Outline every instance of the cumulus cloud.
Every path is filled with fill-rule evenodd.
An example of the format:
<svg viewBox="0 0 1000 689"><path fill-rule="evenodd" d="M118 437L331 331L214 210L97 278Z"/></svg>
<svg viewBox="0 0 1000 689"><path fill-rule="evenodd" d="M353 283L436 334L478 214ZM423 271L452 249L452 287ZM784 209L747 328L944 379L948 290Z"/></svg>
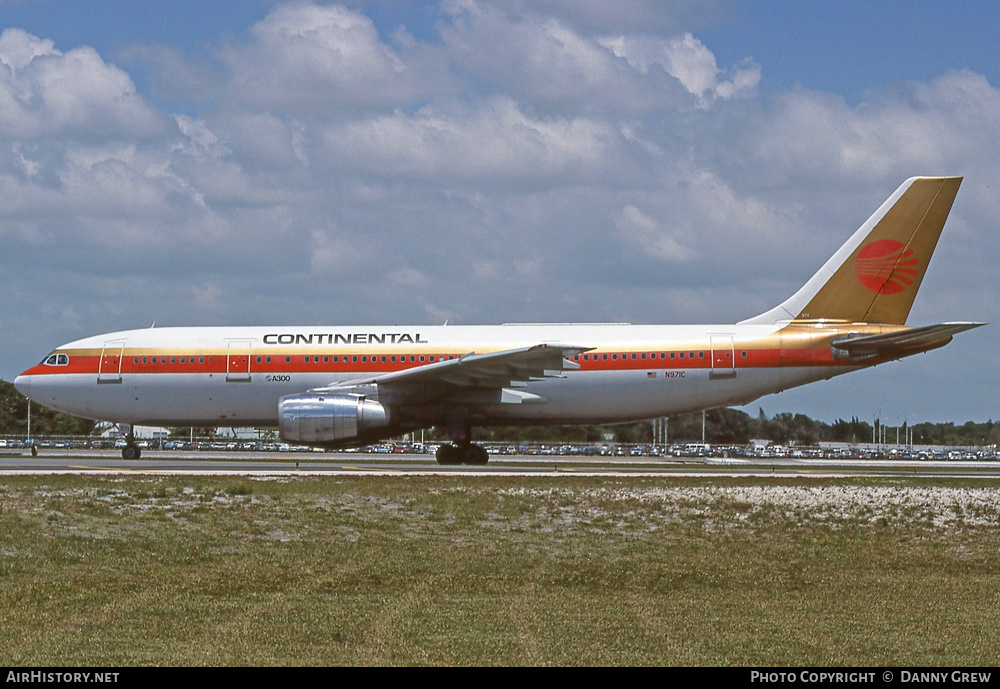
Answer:
<svg viewBox="0 0 1000 689"><path fill-rule="evenodd" d="M366 258L365 252L356 245L355 238L335 230L325 230L315 229L310 232L310 267L314 274L334 276L353 273L360 268Z"/></svg>
<svg viewBox="0 0 1000 689"><path fill-rule="evenodd" d="M442 63L426 50L411 42L395 47L383 42L371 21L361 13L337 5L323 6L298 3L278 6L251 29L247 40L227 46L219 52L228 72L226 83L235 98L261 106L305 108L324 107L340 109L356 107L378 107L407 104L445 88L453 81Z"/></svg>
<svg viewBox="0 0 1000 689"><path fill-rule="evenodd" d="M654 258L670 263L688 261L696 256L695 252L680 241L667 229L659 226L654 219L644 214L633 205L627 205L616 220L616 227L619 237L627 244Z"/></svg>
<svg viewBox="0 0 1000 689"><path fill-rule="evenodd" d="M625 206L614 220L617 240L628 252L628 256L639 255L661 264L698 266L699 272L710 271L715 274L730 272L738 266L742 273L732 276L736 281L749 278L753 267L746 265L746 257L758 252L780 253L798 228L777 208L751 194L737 192L718 176L707 170L684 170L674 178L665 181L661 189L643 192L640 202L645 208L630 204Z"/></svg>
<svg viewBox="0 0 1000 689"><path fill-rule="evenodd" d="M908 84L875 99L851 106L839 95L798 89L781 95L774 110L761 124L753 139L752 153L787 176L802 180L834 179L841 183L875 179L898 182L914 174L968 174L985 171L982 163L1000 154L1000 139L992 135L1000 126L1000 91L980 75L965 70L944 74L927 83Z"/></svg>
<svg viewBox="0 0 1000 689"><path fill-rule="evenodd" d="M333 160L383 175L456 180L530 180L537 184L564 183L567 178L590 179L617 159L616 132L603 122L581 118L536 119L528 117L508 97L485 101L481 107L468 111L441 111L428 107L411 116L400 113L328 128L323 136Z"/></svg>
<svg viewBox="0 0 1000 689"><path fill-rule="evenodd" d="M753 96L761 79L761 68L748 57L739 67L729 70L729 78L725 78L725 72L719 68L714 54L699 40L690 33L685 33L680 37L664 40L660 38L620 36L602 39L602 44L617 56L623 58L640 73L647 74L659 68L679 81L700 107L707 107L717 99L743 98Z"/></svg>
<svg viewBox="0 0 1000 689"><path fill-rule="evenodd" d="M485 3L464 2L452 4L448 22L441 26L442 40L452 60L482 79L501 85L505 92L545 110L636 113L669 106L676 95L669 84L665 84L654 75L644 77L619 59L594 36L580 33L556 17L529 13L509 13Z"/></svg>
<svg viewBox="0 0 1000 689"><path fill-rule="evenodd" d="M7 140L25 140L66 134L101 138L126 137L146 137L163 132L165 118L148 106L136 92L135 85L128 74L105 61L90 47L75 48L65 53L56 50L52 41L39 38L17 28L7 28L0 35L0 138Z"/></svg>

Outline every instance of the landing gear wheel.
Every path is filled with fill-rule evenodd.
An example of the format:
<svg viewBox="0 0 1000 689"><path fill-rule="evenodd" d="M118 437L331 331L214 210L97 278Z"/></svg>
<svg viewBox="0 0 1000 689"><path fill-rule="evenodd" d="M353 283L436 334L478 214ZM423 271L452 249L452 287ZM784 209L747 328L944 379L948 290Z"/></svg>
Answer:
<svg viewBox="0 0 1000 689"><path fill-rule="evenodd" d="M442 465L456 465L461 464L461 458L458 452L458 448L453 445L441 445L436 452L436 458L438 463Z"/></svg>
<svg viewBox="0 0 1000 689"><path fill-rule="evenodd" d="M484 448L477 445L471 444L461 449L463 456L463 463L470 465L486 465L488 462L488 454Z"/></svg>
<svg viewBox="0 0 1000 689"><path fill-rule="evenodd" d="M472 465L485 465L488 461L488 454L485 449L480 446L472 444L449 445L443 445L436 451L436 458L439 464L446 465L457 465L461 464Z"/></svg>
<svg viewBox="0 0 1000 689"><path fill-rule="evenodd" d="M122 450L122 458L128 460L135 460L141 458L141 451L139 447L135 445L131 444L127 444Z"/></svg>

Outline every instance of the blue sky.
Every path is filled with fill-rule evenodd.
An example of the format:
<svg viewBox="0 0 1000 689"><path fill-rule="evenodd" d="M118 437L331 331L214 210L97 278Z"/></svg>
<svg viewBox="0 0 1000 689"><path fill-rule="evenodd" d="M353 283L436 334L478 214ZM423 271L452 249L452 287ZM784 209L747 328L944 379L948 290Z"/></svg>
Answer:
<svg viewBox="0 0 1000 689"><path fill-rule="evenodd" d="M736 4L725 19L699 33L723 64L749 54L766 67L763 86L776 90L799 87L839 94L853 104L905 81L928 81L948 70L969 68L996 84L1000 75L1000 55L994 38L1000 15L998 3L979 0L946 4L925 0L897 0L877 2L805 2L790 0L771 1Z"/></svg>
<svg viewBox="0 0 1000 689"><path fill-rule="evenodd" d="M801 87L837 93L852 102L906 80L927 81L947 70L969 68L997 83L1000 76L1000 54L994 37L1000 22L1000 4L986 0L968 0L946 6L933 0L885 0L881 2L804 2L800 0L770 0L745 3L704 3L708 9L700 19L697 9L691 11L692 30L712 49L720 63L729 64L750 56L767 67L762 86L774 89ZM55 41L58 47L90 45L112 60L130 43L158 43L176 46L191 53L204 51L218 42L239 37L277 3L263 0L236 2L229 0L101 0L97 2L74 2L67 0L0 0L0 27L15 26ZM402 25L419 40L431 42L438 40L434 22L440 17L435 3L404 0L380 2L348 2L343 5L361 9L385 37Z"/></svg>
<svg viewBox="0 0 1000 689"><path fill-rule="evenodd" d="M792 293L906 177L957 173L967 177L910 321L1000 320L997 226L1000 143L1000 55L993 34L1000 23L1000 3L677 2L556 0L328 3L236 2L0 2L0 277L6 297L0 319L0 375L8 380L60 343L99 332L157 325L547 321L730 322L762 312ZM749 410L802 412L829 420L885 409L930 420L996 419L996 327L964 334L944 350L761 400Z"/></svg>

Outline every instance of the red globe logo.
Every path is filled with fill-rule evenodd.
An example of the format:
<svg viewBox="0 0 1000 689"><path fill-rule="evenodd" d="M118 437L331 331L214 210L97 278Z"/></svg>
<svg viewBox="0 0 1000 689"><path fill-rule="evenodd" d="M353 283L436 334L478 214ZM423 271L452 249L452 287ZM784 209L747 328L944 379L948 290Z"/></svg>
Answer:
<svg viewBox="0 0 1000 689"><path fill-rule="evenodd" d="M897 294L912 284L918 273L918 263L911 249L907 249L903 243L889 239L875 241L862 248L858 254L855 263L856 275L863 286L873 292L881 294Z"/></svg>

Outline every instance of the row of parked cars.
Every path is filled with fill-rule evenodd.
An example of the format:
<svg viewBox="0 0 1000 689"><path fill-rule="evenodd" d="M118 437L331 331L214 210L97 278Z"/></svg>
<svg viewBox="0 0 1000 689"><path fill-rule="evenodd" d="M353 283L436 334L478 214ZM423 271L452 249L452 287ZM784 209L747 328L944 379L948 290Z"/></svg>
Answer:
<svg viewBox="0 0 1000 689"><path fill-rule="evenodd" d="M530 443L488 443L483 445L490 455L635 457L682 457L779 458L873 459L894 459L928 461L995 460L1000 459L997 449L991 446L976 449L964 448L936 448L932 449L845 447L834 448L769 446L712 446L700 443L677 444L664 447L644 444L569 444L553 445ZM232 439L184 440L180 439L140 439L135 443L142 449L156 449L186 451L292 452L324 451L319 449L291 445L274 440ZM119 449L125 446L124 438L0 438L0 449ZM379 454L435 454L439 444L407 443L395 442L341 450L336 452Z"/></svg>

